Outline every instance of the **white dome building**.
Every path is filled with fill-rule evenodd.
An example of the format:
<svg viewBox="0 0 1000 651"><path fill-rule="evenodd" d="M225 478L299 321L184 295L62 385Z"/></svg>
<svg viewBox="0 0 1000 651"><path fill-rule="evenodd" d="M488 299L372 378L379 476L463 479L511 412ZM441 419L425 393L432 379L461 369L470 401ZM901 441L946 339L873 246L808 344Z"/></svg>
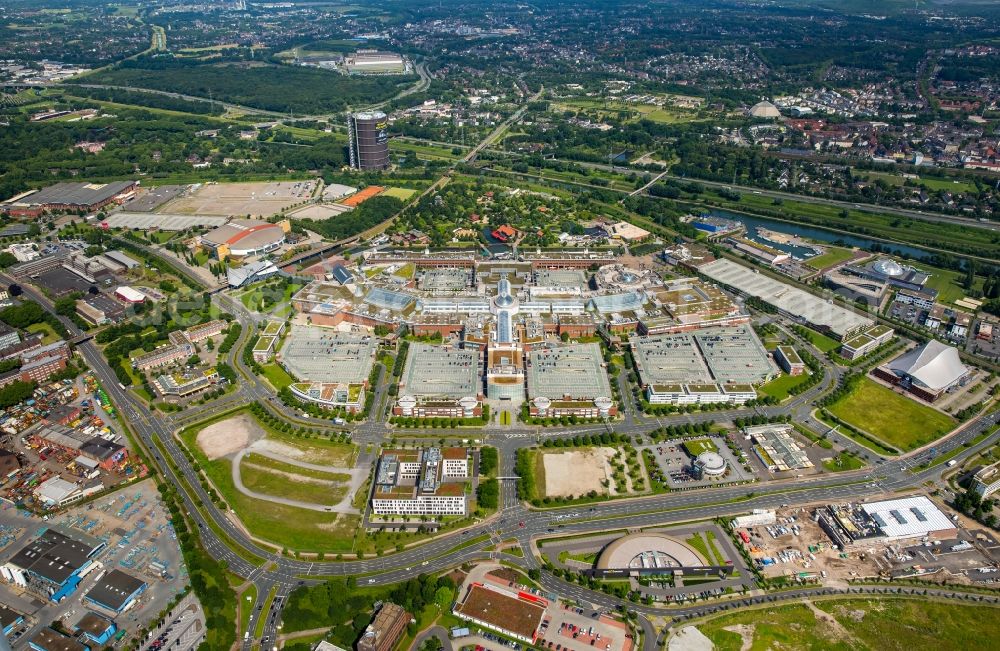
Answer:
<svg viewBox="0 0 1000 651"><path fill-rule="evenodd" d="M882 258L873 263L873 268L875 271L888 277L899 277L903 275L905 271L903 267L896 261L888 258Z"/></svg>
<svg viewBox="0 0 1000 651"><path fill-rule="evenodd" d="M724 476L727 471L727 462L718 452L706 451L698 455L692 464L693 475L698 478L707 478Z"/></svg>

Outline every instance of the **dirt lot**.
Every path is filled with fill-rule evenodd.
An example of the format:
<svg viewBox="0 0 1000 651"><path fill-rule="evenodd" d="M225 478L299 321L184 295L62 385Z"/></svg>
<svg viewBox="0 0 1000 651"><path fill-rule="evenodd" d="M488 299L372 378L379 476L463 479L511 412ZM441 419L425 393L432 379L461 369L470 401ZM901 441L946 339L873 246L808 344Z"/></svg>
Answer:
<svg viewBox="0 0 1000 651"><path fill-rule="evenodd" d="M545 496L576 496L583 495L593 490L601 494L608 494L608 489L601 482L606 479L611 480L610 458L616 453L613 448L601 447L555 453L545 452L543 458L545 477Z"/></svg>
<svg viewBox="0 0 1000 651"><path fill-rule="evenodd" d="M876 561L874 550L863 548L849 550L845 557L833 544L812 517L813 508L805 509L795 508L778 511L776 525L752 527L748 530L752 538L750 545L751 555L754 559L767 558L774 559L775 563L762 568L765 576L772 577L801 573L818 574L825 570L828 575L823 582L844 582L854 576L876 576L880 568ZM794 534L793 527L798 527L798 534Z"/></svg>
<svg viewBox="0 0 1000 651"><path fill-rule="evenodd" d="M196 442L210 461L233 454L247 447L252 442L262 438L266 435L252 417L246 414L242 414L210 425L198 433Z"/></svg>
<svg viewBox="0 0 1000 651"><path fill-rule="evenodd" d="M339 204L327 205L329 204L311 204L294 211L289 215L297 219L307 219L317 221L324 220L348 212L345 207Z"/></svg>
<svg viewBox="0 0 1000 651"><path fill-rule="evenodd" d="M203 185L181 197L172 200L161 206L158 212L178 214L226 215L237 217L269 217L311 197L316 185L316 181L301 181L299 182L258 182L211 184Z"/></svg>

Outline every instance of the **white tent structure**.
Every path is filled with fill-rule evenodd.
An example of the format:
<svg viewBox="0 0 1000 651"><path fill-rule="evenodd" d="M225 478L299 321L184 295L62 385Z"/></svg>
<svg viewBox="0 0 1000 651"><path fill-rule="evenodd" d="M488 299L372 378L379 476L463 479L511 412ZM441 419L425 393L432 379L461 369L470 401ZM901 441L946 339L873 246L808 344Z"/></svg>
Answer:
<svg viewBox="0 0 1000 651"><path fill-rule="evenodd" d="M962 379L970 370L962 363L957 349L932 339L925 345L897 358L888 364L889 369L900 378L909 378L913 385L934 392L944 391Z"/></svg>

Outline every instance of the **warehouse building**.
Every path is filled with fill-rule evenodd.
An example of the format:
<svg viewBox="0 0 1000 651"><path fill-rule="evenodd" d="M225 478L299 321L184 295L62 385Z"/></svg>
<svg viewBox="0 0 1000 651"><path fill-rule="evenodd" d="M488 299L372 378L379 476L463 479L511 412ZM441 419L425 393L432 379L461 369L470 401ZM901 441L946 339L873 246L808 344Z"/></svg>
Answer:
<svg viewBox="0 0 1000 651"><path fill-rule="evenodd" d="M90 459L106 470L112 470L127 458L128 450L120 444L81 430L74 429L55 423L42 422L32 426L24 432L23 436L28 437L43 446L49 446L72 453L79 454L78 459L83 458Z"/></svg>
<svg viewBox="0 0 1000 651"><path fill-rule="evenodd" d="M102 325L108 323L118 323L124 318L126 311L125 306L104 294L88 295L76 301L76 310L79 315L89 322L95 325Z"/></svg>
<svg viewBox="0 0 1000 651"><path fill-rule="evenodd" d="M94 564L93 558L105 547L106 543L76 530L55 526L44 530L41 535L12 556L0 569L0 575L7 581L40 597L56 603L74 592L82 579Z"/></svg>
<svg viewBox="0 0 1000 651"><path fill-rule="evenodd" d="M24 616L0 603L0 635L10 636L16 628L20 626L24 621Z"/></svg>
<svg viewBox="0 0 1000 651"><path fill-rule="evenodd" d="M275 223L258 220L237 219L230 222L211 231L200 238L200 243L221 261L233 256L239 258L269 253L281 247L291 229L288 219Z"/></svg>
<svg viewBox="0 0 1000 651"><path fill-rule="evenodd" d="M84 600L90 604L104 610L117 615L128 610L148 587L145 582L118 569L112 569L101 577L90 591L85 595Z"/></svg>
<svg viewBox="0 0 1000 651"><path fill-rule="evenodd" d="M51 628L46 627L41 629L31 637L28 644L33 651L90 651L90 647L75 639L58 632Z"/></svg>
<svg viewBox="0 0 1000 651"><path fill-rule="evenodd" d="M83 636L86 641L100 647L107 645L118 630L115 622L105 617L103 617L91 611L87 611L74 627L74 632Z"/></svg>
<svg viewBox="0 0 1000 651"><path fill-rule="evenodd" d="M755 271L745 266L727 259L719 259L699 266L699 272L724 286L757 298L771 305L789 317L809 324L829 334L838 340L843 341L874 325L872 320L844 307Z"/></svg>
<svg viewBox="0 0 1000 651"><path fill-rule="evenodd" d="M565 416L573 415L589 418L607 418L617 414L617 409L611 398L612 394L600 346L595 343L585 343L546 348L535 348L527 353L527 386L530 414L537 416Z"/></svg>
<svg viewBox="0 0 1000 651"><path fill-rule="evenodd" d="M834 543L842 549L858 544L867 545L878 542L886 542L927 537L942 539L954 537L957 533L956 525L928 498L923 495L863 504L832 505L816 510L817 521Z"/></svg>
<svg viewBox="0 0 1000 651"><path fill-rule="evenodd" d="M545 599L525 592L515 592L487 583L474 582L468 587L464 596L454 607L453 615L476 624L499 632L527 644L535 644L538 629L545 614L548 603Z"/></svg>
<svg viewBox="0 0 1000 651"><path fill-rule="evenodd" d="M744 428L743 434L754 443L754 451L763 465L772 473L811 468L815 466L808 456L791 435L792 425L770 424Z"/></svg>
<svg viewBox="0 0 1000 651"><path fill-rule="evenodd" d="M392 412L396 415L426 417L471 417L481 415L483 394L482 385L481 357L476 351L414 342L410 344L399 388L400 397Z"/></svg>
<svg viewBox="0 0 1000 651"><path fill-rule="evenodd" d="M102 184L79 182L67 182L59 183L37 191L20 195L0 204L0 211L16 217L37 217L43 214L62 212L93 212L113 203L121 204L133 196L138 185L138 181L121 181Z"/></svg>
<svg viewBox="0 0 1000 651"><path fill-rule="evenodd" d="M354 74L403 74L406 70L406 64L402 55L390 52L368 49L360 49L355 54L345 57L345 65L349 73Z"/></svg>

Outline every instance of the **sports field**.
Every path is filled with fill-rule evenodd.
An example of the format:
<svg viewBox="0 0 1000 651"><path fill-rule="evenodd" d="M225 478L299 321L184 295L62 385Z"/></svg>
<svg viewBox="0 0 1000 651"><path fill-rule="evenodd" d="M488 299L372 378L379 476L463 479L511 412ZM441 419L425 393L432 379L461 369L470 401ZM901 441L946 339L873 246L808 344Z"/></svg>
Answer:
<svg viewBox="0 0 1000 651"><path fill-rule="evenodd" d="M392 187L383 192L383 196L394 197L404 201L408 200L412 195L416 193L416 190L408 188Z"/></svg>
<svg viewBox="0 0 1000 651"><path fill-rule="evenodd" d="M1000 643L1000 608L926 599L887 599L846 599L824 600L745 610L715 618L696 626L721 651L780 649L788 651L805 650L860 650L883 651L930 649L945 651L997 648Z"/></svg>
<svg viewBox="0 0 1000 651"><path fill-rule="evenodd" d="M893 391L865 377L850 392L827 408L831 413L845 422L871 434L899 450L908 451L930 443L951 430L957 424L950 416Z"/></svg>

